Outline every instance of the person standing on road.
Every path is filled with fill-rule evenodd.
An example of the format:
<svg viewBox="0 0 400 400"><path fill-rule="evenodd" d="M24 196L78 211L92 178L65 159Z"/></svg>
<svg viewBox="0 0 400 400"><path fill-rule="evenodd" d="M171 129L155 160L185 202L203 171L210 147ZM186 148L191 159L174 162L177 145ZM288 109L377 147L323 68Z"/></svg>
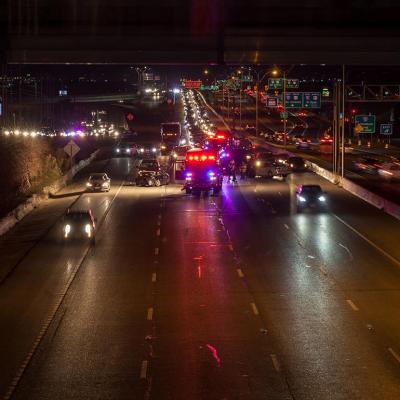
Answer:
<svg viewBox="0 0 400 400"><path fill-rule="evenodd" d="M245 161L242 161L239 168L240 172L240 176L241 180L244 180L246 178L247 172L247 165Z"/></svg>
<svg viewBox="0 0 400 400"><path fill-rule="evenodd" d="M235 160L233 159L231 159L228 165L229 177L229 181L232 180L232 182L236 182L236 167Z"/></svg>

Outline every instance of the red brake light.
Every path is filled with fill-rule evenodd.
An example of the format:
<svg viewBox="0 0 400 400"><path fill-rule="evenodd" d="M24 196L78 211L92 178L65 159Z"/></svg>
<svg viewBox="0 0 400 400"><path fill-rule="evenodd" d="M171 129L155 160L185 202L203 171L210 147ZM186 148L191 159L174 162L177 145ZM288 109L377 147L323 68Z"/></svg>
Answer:
<svg viewBox="0 0 400 400"><path fill-rule="evenodd" d="M215 156L213 155L211 155L207 158L210 160L215 160Z"/></svg>

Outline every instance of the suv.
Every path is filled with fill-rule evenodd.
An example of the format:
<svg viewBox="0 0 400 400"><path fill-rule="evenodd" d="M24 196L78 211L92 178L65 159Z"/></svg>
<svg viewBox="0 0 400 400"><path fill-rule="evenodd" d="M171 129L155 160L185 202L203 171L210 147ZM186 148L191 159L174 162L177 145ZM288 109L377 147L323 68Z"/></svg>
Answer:
<svg viewBox="0 0 400 400"><path fill-rule="evenodd" d="M96 220L90 210L67 210L63 220L62 229L62 236L64 241L69 240L72 238L86 239L90 240L91 244L95 243Z"/></svg>

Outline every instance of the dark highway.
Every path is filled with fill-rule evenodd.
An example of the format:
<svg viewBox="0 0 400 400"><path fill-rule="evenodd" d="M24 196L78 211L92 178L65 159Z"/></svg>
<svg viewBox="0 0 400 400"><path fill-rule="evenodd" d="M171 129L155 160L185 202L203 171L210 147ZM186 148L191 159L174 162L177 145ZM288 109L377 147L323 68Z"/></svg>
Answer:
<svg viewBox="0 0 400 400"><path fill-rule="evenodd" d="M400 248L398 244L398 221L312 173L292 173L284 180L244 179L235 184L224 182L220 196L187 196L179 182L159 187L140 187L128 185L127 178L139 161L133 157L114 158L95 161L55 198L46 201L0 239L1 282L0 287L0 396L5 399L169 399L180 400L277 399L315 400L340 399L396 400L400 398ZM60 218L71 204L73 209L91 209L97 218L96 246L83 242L60 243ZM325 210L296 212L295 197L297 184L319 183L328 195L328 204ZM144 102L136 111L136 130L158 133L163 111ZM94 171L107 173L111 178L111 191L103 193L82 192L88 175ZM179 101L174 110L180 116Z"/></svg>

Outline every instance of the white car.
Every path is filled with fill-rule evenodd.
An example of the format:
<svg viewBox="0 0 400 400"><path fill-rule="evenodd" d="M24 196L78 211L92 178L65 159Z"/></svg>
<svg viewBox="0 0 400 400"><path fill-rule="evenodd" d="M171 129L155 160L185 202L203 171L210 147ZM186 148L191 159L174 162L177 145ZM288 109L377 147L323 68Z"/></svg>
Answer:
<svg viewBox="0 0 400 400"><path fill-rule="evenodd" d="M378 174L383 178L390 181L393 180L400 180L400 163L397 163L392 162L388 163L384 163L378 170Z"/></svg>

